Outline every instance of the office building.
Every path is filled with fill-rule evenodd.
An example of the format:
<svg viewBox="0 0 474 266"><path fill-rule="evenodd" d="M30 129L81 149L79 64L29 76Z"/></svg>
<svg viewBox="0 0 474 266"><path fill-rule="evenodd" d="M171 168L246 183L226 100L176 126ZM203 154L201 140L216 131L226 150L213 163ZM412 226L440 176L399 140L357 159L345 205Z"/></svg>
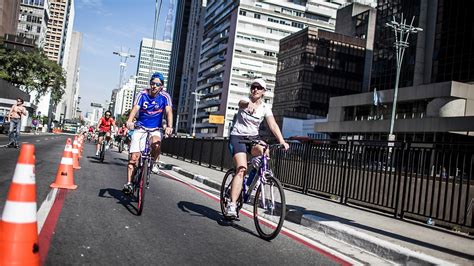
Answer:
<svg viewBox="0 0 474 266"><path fill-rule="evenodd" d="M282 125L283 117L305 119L312 119L326 117L328 109L330 97L353 94L362 92L365 57L365 39L358 38L308 27L281 40L273 108L273 112L278 124Z"/></svg>
<svg viewBox="0 0 474 266"><path fill-rule="evenodd" d="M0 38L3 38L5 34L16 34L17 29L18 25L18 20L20 9L20 5L18 0L2 0L0 3Z"/></svg>
<svg viewBox="0 0 474 266"><path fill-rule="evenodd" d="M69 52L70 40L71 39L75 13L74 8L74 0L49 0L50 6L50 15L46 37L46 42L44 46L44 51L48 58L56 62L65 68L68 62L64 62L67 58Z"/></svg>
<svg viewBox="0 0 474 266"><path fill-rule="evenodd" d="M173 94L173 100L175 103L175 95L178 93L174 90L179 88L179 91L176 108L176 127L178 132L185 133L191 133L192 129L193 115L193 108L195 101L194 95L192 93L196 87L197 81L197 75L203 29L205 10L204 1L200 0L192 0L189 12L188 27L186 32L185 47L182 51L184 51L183 58L178 65L182 72L180 77L175 76L175 85L171 87ZM178 23L176 23L175 28L178 28ZM177 34L177 31L175 31L175 38ZM185 20L185 16L181 17Z"/></svg>
<svg viewBox="0 0 474 266"><path fill-rule="evenodd" d="M57 106L56 118L62 113L65 119L72 119L77 117L78 102L79 92L80 52L82 44L82 33L78 32L73 32L71 40L71 47L69 50L68 60L68 64L66 67L66 84L65 93L62 98L61 102Z"/></svg>
<svg viewBox="0 0 474 266"><path fill-rule="evenodd" d="M149 87L149 80L151 76L154 72L159 72L163 74L165 78L165 85L168 81L168 77L170 62L172 43L156 40L153 43L153 39L143 38L140 45L139 57L137 70L136 74L137 78L136 85L135 84L136 91Z"/></svg>
<svg viewBox="0 0 474 266"><path fill-rule="evenodd" d="M196 135L207 136L227 136L233 118L238 109L238 102L241 97L248 95L250 82L257 77L261 77L266 81L268 89L264 100L272 106L275 85L280 39L309 26L334 32L337 9L347 1L324 1L320 0L300 1L293 0L281 1L265 0L261 1L249 0L241 1L214 1L207 3L200 57L197 83L194 91L202 95L197 109ZM224 124L209 124L209 115L224 116Z"/></svg>
<svg viewBox="0 0 474 266"><path fill-rule="evenodd" d="M46 40L46 36L47 30L50 14L50 6L48 0L20 0L20 11L18 27L17 31L18 35L25 37L34 39L37 47L41 49L44 47Z"/></svg>
<svg viewBox="0 0 474 266"><path fill-rule="evenodd" d="M406 87L435 82L451 81L470 82L474 81L474 31L468 25L472 25L471 12L474 8L474 2L467 0L456 1L440 0L423 0L391 1L379 0L377 7L377 19L375 37L373 69L371 87L379 90L394 89L396 71L395 52L393 45L394 41L394 34L391 28L385 26L385 23L391 21L394 15L399 22L402 12L409 25L414 15L415 17L413 25L424 30L416 34L411 34L408 41L410 45L406 48L400 78L400 87Z"/></svg>
<svg viewBox="0 0 474 266"><path fill-rule="evenodd" d="M114 113L117 117L119 115L123 115L127 112L131 110L132 106L133 96L135 85L135 77L131 77L121 88L117 93L116 96L116 100L115 104Z"/></svg>

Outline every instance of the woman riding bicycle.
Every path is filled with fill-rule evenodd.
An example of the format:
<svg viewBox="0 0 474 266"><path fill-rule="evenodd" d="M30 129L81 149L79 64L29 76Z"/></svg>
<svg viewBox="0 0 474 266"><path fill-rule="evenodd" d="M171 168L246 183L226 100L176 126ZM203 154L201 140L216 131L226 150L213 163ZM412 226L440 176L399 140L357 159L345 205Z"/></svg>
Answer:
<svg viewBox="0 0 474 266"><path fill-rule="evenodd" d="M250 97L242 98L239 102L239 108L230 136L229 146L233 157L236 173L232 181L231 190L231 202L227 207L226 211L229 216L237 216L236 203L242 190L242 186L243 178L247 170L247 145L239 142L245 139L251 138L255 139L259 139L259 127L262 121L265 119L270 129L280 144L284 146L285 150L289 149L289 144L285 142L271 110L270 106L265 103L263 99L266 89L266 84L263 79L257 78L252 83L250 89ZM252 156L259 156L263 154L263 146L257 145L251 148L250 152Z"/></svg>

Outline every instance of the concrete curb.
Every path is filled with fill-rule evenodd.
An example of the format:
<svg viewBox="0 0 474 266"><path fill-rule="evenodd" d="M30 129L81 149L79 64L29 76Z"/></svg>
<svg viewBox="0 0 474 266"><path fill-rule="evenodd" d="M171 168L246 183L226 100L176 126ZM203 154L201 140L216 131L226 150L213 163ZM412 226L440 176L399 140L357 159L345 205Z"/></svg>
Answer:
<svg viewBox="0 0 474 266"><path fill-rule="evenodd" d="M409 249L386 241L356 230L339 222L334 221L330 221L318 216L310 214L306 214L302 211L295 209L287 210L285 220L311 228L339 240L360 248L383 258L399 264L408 265L406 264L415 265L455 265L455 264L418 252ZM179 167L168 165L160 161L160 164L166 169L172 170L182 175L199 182L209 187L220 190L221 184L212 180L207 177L189 172Z"/></svg>

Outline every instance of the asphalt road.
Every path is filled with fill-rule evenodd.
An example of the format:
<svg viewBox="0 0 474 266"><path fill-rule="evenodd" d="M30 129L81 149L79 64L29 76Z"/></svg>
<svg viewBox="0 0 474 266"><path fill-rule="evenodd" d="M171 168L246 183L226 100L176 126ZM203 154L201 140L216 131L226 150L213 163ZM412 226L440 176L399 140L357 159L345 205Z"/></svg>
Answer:
<svg viewBox="0 0 474 266"><path fill-rule="evenodd" d="M242 215L240 221L233 223L226 222L221 218L219 202L187 184L176 179L160 175L152 175L150 188L147 192L145 206L142 216L136 216L135 205L122 195L121 189L125 180L127 153L120 154L113 150L107 151L104 163L100 163L94 156L95 148L92 144L86 144L81 162L82 169L75 171L75 182L79 187L66 193L64 204L52 236L45 265L199 265L236 264L269 265L331 265L339 263L282 234L270 242L263 240L257 235L252 219ZM38 208L49 191L49 184L54 181L57 169L64 147L66 136L23 136L22 141L35 143L37 163L36 169ZM0 203L2 208L13 172L18 150L4 148L0 153L0 164L2 171L0 182ZM0 145L5 140L0 137Z"/></svg>
<svg viewBox="0 0 474 266"><path fill-rule="evenodd" d="M20 136L20 142L25 142L35 144L35 151L36 165L35 169L37 188L37 197L38 209L40 204L46 197L50 190L49 185L55 180L57 172L64 150L67 137L71 137L72 136L60 135L24 135ZM2 147L0 150L0 213L3 211L8 189L12 179L19 153L19 149L7 148ZM0 137L0 146L7 144L8 140L7 136L2 134Z"/></svg>

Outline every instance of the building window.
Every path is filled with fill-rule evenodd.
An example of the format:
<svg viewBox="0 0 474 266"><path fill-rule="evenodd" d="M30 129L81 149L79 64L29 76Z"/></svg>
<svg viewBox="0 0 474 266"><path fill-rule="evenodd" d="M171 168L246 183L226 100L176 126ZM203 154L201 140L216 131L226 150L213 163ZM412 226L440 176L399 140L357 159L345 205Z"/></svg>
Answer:
<svg viewBox="0 0 474 266"><path fill-rule="evenodd" d="M246 16L246 11L242 10L240 10L239 14L243 16Z"/></svg>
<svg viewBox="0 0 474 266"><path fill-rule="evenodd" d="M255 13L254 16L254 18L259 19L261 18L261 15L257 13Z"/></svg>

